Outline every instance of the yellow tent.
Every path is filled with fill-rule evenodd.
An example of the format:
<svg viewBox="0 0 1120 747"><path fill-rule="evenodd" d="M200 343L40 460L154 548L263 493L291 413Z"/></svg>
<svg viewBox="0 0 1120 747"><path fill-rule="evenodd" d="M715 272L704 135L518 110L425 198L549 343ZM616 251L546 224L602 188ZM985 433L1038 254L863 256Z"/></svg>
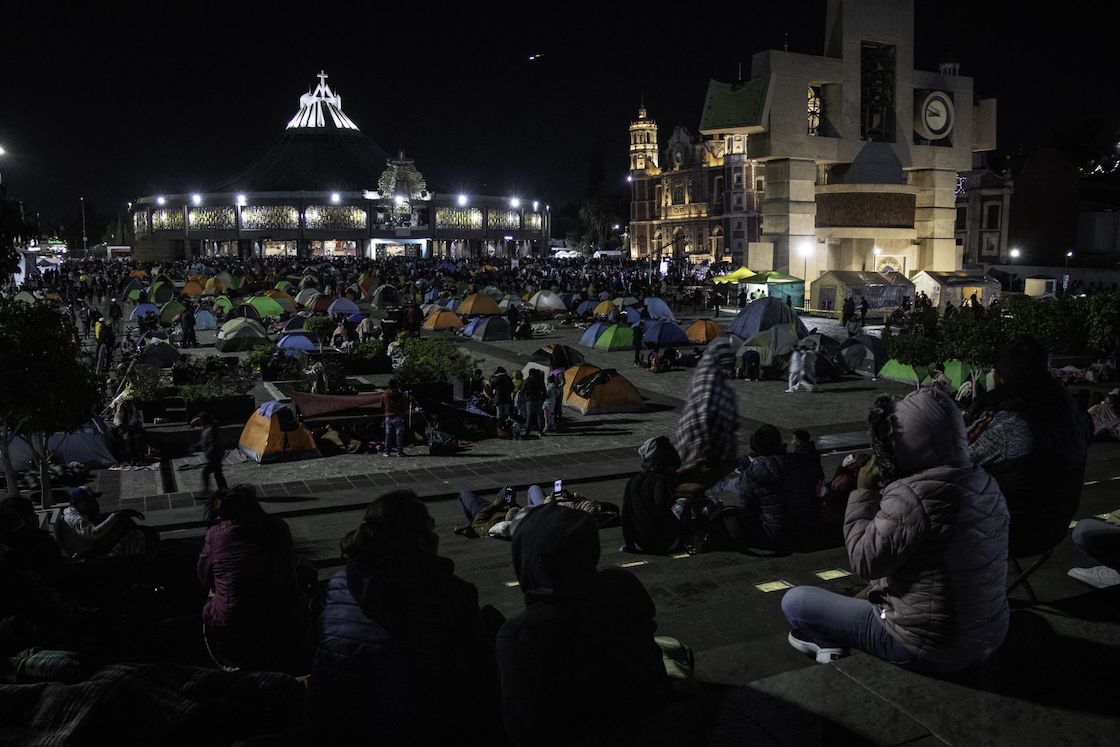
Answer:
<svg viewBox="0 0 1120 747"><path fill-rule="evenodd" d="M616 308L612 300L603 300L593 309L593 315L600 316L606 316L611 314Z"/></svg>
<svg viewBox="0 0 1120 747"><path fill-rule="evenodd" d="M613 369L603 370L580 374L573 368L565 372L565 396L562 404L574 408L582 414L595 414L642 411L643 407L641 395L630 381ZM578 392L590 379L595 380L586 397ZM569 373L573 374L569 386Z"/></svg>
<svg viewBox="0 0 1120 747"><path fill-rule="evenodd" d="M741 267L725 275L714 278L712 282L719 283L738 283L750 278L757 274L757 273L742 265Z"/></svg>
<svg viewBox="0 0 1120 747"><path fill-rule="evenodd" d="M450 329L462 329L463 323L455 313L448 311L435 311L426 318L423 324L423 328L431 331Z"/></svg>
<svg viewBox="0 0 1120 747"><path fill-rule="evenodd" d="M309 430L300 423L290 408L286 405L274 401L265 403L252 414L246 424L239 439L239 450L254 461L261 463L303 459L320 456L313 437Z"/></svg>
<svg viewBox="0 0 1120 747"><path fill-rule="evenodd" d="M469 295L457 308L456 313L463 315L497 315L501 314L496 301L491 297L485 294L479 293Z"/></svg>
<svg viewBox="0 0 1120 747"><path fill-rule="evenodd" d="M218 294L223 293L226 289L225 285L217 276L207 279L204 288L204 292L208 294Z"/></svg>
<svg viewBox="0 0 1120 747"><path fill-rule="evenodd" d="M203 294L203 287L198 282L191 280L186 283L182 289L182 293L191 297L192 298L196 298Z"/></svg>

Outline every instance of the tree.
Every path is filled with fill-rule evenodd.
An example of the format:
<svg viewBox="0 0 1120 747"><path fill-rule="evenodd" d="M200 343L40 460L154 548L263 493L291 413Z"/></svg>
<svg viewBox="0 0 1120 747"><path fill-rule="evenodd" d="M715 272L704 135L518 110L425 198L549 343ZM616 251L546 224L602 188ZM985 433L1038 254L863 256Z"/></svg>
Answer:
<svg viewBox="0 0 1120 747"><path fill-rule="evenodd" d="M21 204L16 200L9 198L7 192L7 185L0 183L0 278L5 280L18 269L18 262L19 256L16 247L17 241L24 238L28 235L28 227L22 213Z"/></svg>
<svg viewBox="0 0 1120 747"><path fill-rule="evenodd" d="M911 313L907 325L896 334L892 334L886 341L890 356L901 363L915 367L925 367L938 362L938 315L936 309L917 309ZM916 385L920 389L920 379Z"/></svg>
<svg viewBox="0 0 1120 747"><path fill-rule="evenodd" d="M9 447L16 436L27 438L39 467L43 508L51 506L50 463L51 452L49 442L51 434L72 429L87 419L99 400L96 381L91 365L79 358L80 348L69 316L50 305L42 303L28 304L10 299L0 299L0 379L5 383L0 389L0 445L9 494L17 494Z"/></svg>

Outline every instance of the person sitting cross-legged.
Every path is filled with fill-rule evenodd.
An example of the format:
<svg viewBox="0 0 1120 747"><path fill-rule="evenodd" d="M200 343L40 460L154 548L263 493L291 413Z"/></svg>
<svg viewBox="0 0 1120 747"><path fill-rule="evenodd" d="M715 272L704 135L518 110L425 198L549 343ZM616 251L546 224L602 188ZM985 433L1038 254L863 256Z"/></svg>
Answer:
<svg viewBox="0 0 1120 747"><path fill-rule="evenodd" d="M1069 570L1068 575L1091 586L1102 588L1120 585L1120 525L1095 519L1084 519L1079 521L1073 531L1072 540L1077 547L1102 564L1091 567L1076 567Z"/></svg>
<svg viewBox="0 0 1120 747"><path fill-rule="evenodd" d="M872 583L867 599L847 597L812 586L794 587L782 598L782 609L792 629L788 640L793 647L825 663L856 648L906 668L933 673L955 672L987 659L1004 642L1009 622L1006 584L1009 513L996 480L971 460L961 413L950 397L938 388L918 390L898 402L881 395L870 412L873 460L860 472L857 489L851 493L844 522L845 541L852 570Z"/></svg>

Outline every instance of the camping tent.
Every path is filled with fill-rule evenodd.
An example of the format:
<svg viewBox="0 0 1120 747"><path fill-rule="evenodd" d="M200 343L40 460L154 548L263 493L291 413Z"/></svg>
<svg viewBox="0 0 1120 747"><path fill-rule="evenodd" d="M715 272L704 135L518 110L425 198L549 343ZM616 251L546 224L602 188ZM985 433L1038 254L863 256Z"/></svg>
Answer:
<svg viewBox="0 0 1120 747"><path fill-rule="evenodd" d="M278 281L274 287L275 290L279 290L290 296L297 294L299 290L297 285L290 279L285 279Z"/></svg>
<svg viewBox="0 0 1120 747"><path fill-rule="evenodd" d="M239 287L239 285L235 280L234 276L229 271L223 271L214 277L222 283L224 288L229 289L235 289Z"/></svg>
<svg viewBox="0 0 1120 747"><path fill-rule="evenodd" d="M231 299L225 295L220 295L215 298L213 306L216 308L221 308L224 314L229 314L234 309L234 305Z"/></svg>
<svg viewBox="0 0 1120 747"><path fill-rule="evenodd" d="M660 348L686 346L689 342L687 335L678 325L670 321L656 321L647 326L643 335L643 342L648 347L656 346Z"/></svg>
<svg viewBox="0 0 1120 747"><path fill-rule="evenodd" d="M649 317L656 320L674 320L675 318L672 310L663 299L655 297L649 297L645 299L645 307Z"/></svg>
<svg viewBox="0 0 1120 747"><path fill-rule="evenodd" d="M441 303L442 308L449 311L457 311L462 302L461 298L450 298L444 299Z"/></svg>
<svg viewBox="0 0 1120 747"><path fill-rule="evenodd" d="M306 308L316 312L327 312L332 302L332 297L324 294L315 295Z"/></svg>
<svg viewBox="0 0 1120 747"><path fill-rule="evenodd" d="M290 295L283 291L275 289L271 289L264 291L262 295L275 300L283 309L286 313L291 314L296 312L296 306L294 298Z"/></svg>
<svg viewBox="0 0 1120 747"><path fill-rule="evenodd" d="M551 369L564 369L584 363L585 359L582 353L568 346L559 344L551 344L538 349L530 356L530 361L546 364Z"/></svg>
<svg viewBox="0 0 1120 747"><path fill-rule="evenodd" d="M283 328L284 332L296 331L303 330L306 321L311 316L311 312L303 311L295 314L286 322Z"/></svg>
<svg viewBox="0 0 1120 747"><path fill-rule="evenodd" d="M737 269L727 274L714 278L713 282L721 284L729 284L742 282L754 276L756 273L745 266L742 266Z"/></svg>
<svg viewBox="0 0 1120 747"><path fill-rule="evenodd" d="M195 330L217 330L217 325L215 315L209 310L204 308L199 308L195 313Z"/></svg>
<svg viewBox="0 0 1120 747"><path fill-rule="evenodd" d="M227 290L227 286L217 277L211 277L204 283L204 294L219 294L224 292Z"/></svg>
<svg viewBox="0 0 1120 747"><path fill-rule="evenodd" d="M643 407L640 393L629 380L614 369L608 369L591 372L578 378L574 375L570 387L567 382L568 372L578 371L580 367L565 373L565 389L567 393L563 401L564 405L574 408L582 414L594 414L642 411Z"/></svg>
<svg viewBox="0 0 1120 747"><path fill-rule="evenodd" d="M596 339L594 347L598 349L610 351L624 350L628 350L632 348L634 331L630 326L622 324L614 324L609 327Z"/></svg>
<svg viewBox="0 0 1120 747"><path fill-rule="evenodd" d="M400 304L400 295L396 288L390 285L384 284L377 287L372 293L370 297L371 306L375 309L383 309Z"/></svg>
<svg viewBox="0 0 1120 747"><path fill-rule="evenodd" d="M136 320L147 315L147 314L152 313L159 315L159 309L155 304L149 303L141 303L134 308L130 316L130 320Z"/></svg>
<svg viewBox="0 0 1120 747"><path fill-rule="evenodd" d="M591 348L594 347L599 337L608 329L613 325L603 322L597 322L589 327L581 336L578 344Z"/></svg>
<svg viewBox="0 0 1120 747"><path fill-rule="evenodd" d="M759 353L760 365L764 367L779 367L791 353L794 347L799 341L793 325L775 325L759 333L742 344L738 351L740 357L745 350L753 350Z"/></svg>
<svg viewBox="0 0 1120 747"><path fill-rule="evenodd" d="M24 290L16 294L14 299L29 304L34 304L38 301L33 294L28 291ZM135 318L135 309L134 314L133 318ZM147 304L145 305L151 306L151 304Z"/></svg>
<svg viewBox="0 0 1120 747"><path fill-rule="evenodd" d="M310 431L299 422L290 405L277 401L271 401L263 404L250 416L241 434L238 447L241 452L258 463L267 463L316 457L320 455Z"/></svg>
<svg viewBox="0 0 1120 747"><path fill-rule="evenodd" d="M1001 288L999 281L978 271L921 271L911 278L915 291L924 291L937 309L943 309L948 302L958 307L974 293L983 305L989 305L991 301L1000 296Z"/></svg>
<svg viewBox="0 0 1120 747"><path fill-rule="evenodd" d="M840 345L839 341L825 334L819 333L813 333L803 339L802 343L810 349L821 353L825 355L831 355L839 349Z"/></svg>
<svg viewBox="0 0 1120 747"><path fill-rule="evenodd" d="M567 399L572 392L572 387L576 381L581 380L591 374L600 370L599 367L586 363L581 364L567 368L564 373L564 382L562 390L562 399Z"/></svg>
<svg viewBox="0 0 1120 747"><path fill-rule="evenodd" d="M234 318L242 317L258 321L261 321L261 315L253 305L249 303L240 303L227 316Z"/></svg>
<svg viewBox="0 0 1120 747"><path fill-rule="evenodd" d="M267 340L267 334L263 326L257 321L247 318L236 318L224 323L218 332L214 348L219 352L234 352L248 350L261 340Z"/></svg>
<svg viewBox="0 0 1120 747"><path fill-rule="evenodd" d="M558 315L566 313L567 309L561 297L555 292L548 290L541 290L534 294L528 301L534 308L538 314L547 315Z"/></svg>
<svg viewBox="0 0 1120 747"><path fill-rule="evenodd" d="M892 358L885 363L878 372L878 377L902 383L918 386L929 375L929 369L924 366L913 366L902 363Z"/></svg>
<svg viewBox="0 0 1120 747"><path fill-rule="evenodd" d="M764 291L767 297L776 298L785 304L787 297L792 305L799 307L804 306L804 296L805 280L775 271L769 271L756 274L748 279L741 281L749 295L756 291Z"/></svg>
<svg viewBox="0 0 1120 747"><path fill-rule="evenodd" d="M587 299L580 302L577 307L575 312L578 317L585 317L593 313L597 303L591 299Z"/></svg>
<svg viewBox="0 0 1120 747"><path fill-rule="evenodd" d="M283 308L275 299L264 296L255 296L248 299L246 303L251 306L257 313L260 318L273 317L278 319L285 313Z"/></svg>
<svg viewBox="0 0 1120 747"><path fill-rule="evenodd" d="M849 338L842 343L837 352L838 359L848 370L875 377L887 362L889 355L885 344L878 338L863 334Z"/></svg>
<svg viewBox="0 0 1120 747"><path fill-rule="evenodd" d="M506 313L511 305L517 308L524 307L525 303L522 299L515 295L506 295L499 303L499 309L501 313Z"/></svg>
<svg viewBox="0 0 1120 747"><path fill-rule="evenodd" d="M119 461L111 454L109 432L102 418L95 416L71 432L55 432L48 438L48 445L54 456L55 461L62 464L77 462L89 467L110 467ZM19 471L30 468L34 455L29 443L23 437L17 437L12 440L9 451L13 466Z"/></svg>
<svg viewBox="0 0 1120 747"><path fill-rule="evenodd" d="M160 309L159 316L160 323L166 325L171 325L176 317L185 310L185 306L181 303L175 300L171 300L163 304Z"/></svg>
<svg viewBox="0 0 1120 747"><path fill-rule="evenodd" d="M155 283L149 287L148 294L148 300L153 303L159 304L163 304L173 299L176 296L174 287L169 283L160 281Z"/></svg>
<svg viewBox="0 0 1120 747"><path fill-rule="evenodd" d="M459 317L452 312L446 311L436 311L429 315L424 321L423 328L431 331L451 329L461 329L463 324Z"/></svg>
<svg viewBox="0 0 1120 747"><path fill-rule="evenodd" d="M474 318L467 326L465 334L473 339L482 341L499 340L512 340L512 334L508 321L499 315Z"/></svg>
<svg viewBox="0 0 1120 747"><path fill-rule="evenodd" d="M308 287L303 289L298 292L294 299L297 304L305 307L309 305L320 293L317 289Z"/></svg>
<svg viewBox="0 0 1120 747"><path fill-rule="evenodd" d="M722 329L717 323L709 319L701 319L692 323L686 331L686 336L691 343L698 344L705 344L725 334Z"/></svg>
<svg viewBox="0 0 1120 747"><path fill-rule="evenodd" d="M748 340L760 332L777 325L795 323L798 336L803 337L807 335L808 331L795 312L782 301L768 297L764 297L749 303L731 324L728 332L741 340Z"/></svg>
<svg viewBox="0 0 1120 747"><path fill-rule="evenodd" d="M168 368L174 365L179 359L179 352L167 342L153 339L142 346L138 354L138 362L161 368Z"/></svg>
<svg viewBox="0 0 1120 747"><path fill-rule="evenodd" d="M182 289L182 293L187 295L195 299L203 293L203 286L196 281L192 280L186 283Z"/></svg>
<svg viewBox="0 0 1120 747"><path fill-rule="evenodd" d="M597 316L608 316L615 312L616 308L612 300L603 300L594 307L592 313Z"/></svg>
<svg viewBox="0 0 1120 747"><path fill-rule="evenodd" d="M846 297L852 296L858 309L864 297L868 300L869 309L888 312L900 306L904 297L914 297L915 286L900 273L894 272L885 273L835 270L828 270L810 284L810 296L812 308L826 310L840 310Z"/></svg>
<svg viewBox="0 0 1120 747"><path fill-rule="evenodd" d="M359 309L357 305L352 301L343 297L338 297L333 300L327 308L327 312L332 315L346 314L346 315L358 313Z"/></svg>
<svg viewBox="0 0 1120 747"><path fill-rule="evenodd" d="M481 293L476 293L470 295L462 301L456 310L459 314L471 316L474 315L497 315L501 313L495 300L488 295Z"/></svg>
<svg viewBox="0 0 1120 747"><path fill-rule="evenodd" d="M317 342L310 337L307 333L300 331L283 334L277 342L276 347L283 350L295 350L307 352L311 352L319 350L319 346Z"/></svg>
<svg viewBox="0 0 1120 747"><path fill-rule="evenodd" d="M494 286L488 286L483 289L482 293L491 297L496 303L501 301L504 296L503 291Z"/></svg>

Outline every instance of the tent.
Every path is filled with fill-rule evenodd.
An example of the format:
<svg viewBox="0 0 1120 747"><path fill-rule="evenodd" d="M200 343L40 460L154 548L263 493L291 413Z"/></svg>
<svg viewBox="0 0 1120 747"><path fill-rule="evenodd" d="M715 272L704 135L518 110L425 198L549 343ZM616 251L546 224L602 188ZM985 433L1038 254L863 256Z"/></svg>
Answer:
<svg viewBox="0 0 1120 747"><path fill-rule="evenodd" d="M753 350L759 353L760 359L760 365L764 367L779 367L792 352L799 339L793 325L776 325L757 334L742 344L737 352L740 357L745 350Z"/></svg>
<svg viewBox="0 0 1120 747"><path fill-rule="evenodd" d="M929 369L924 366L913 366L902 363L892 358L885 363L878 372L878 377L890 380L917 386L929 375Z"/></svg>
<svg viewBox="0 0 1120 747"><path fill-rule="evenodd" d="M234 276L229 271L221 271L216 277L222 284L225 289L235 289L239 287L239 285L235 280Z"/></svg>
<svg viewBox="0 0 1120 747"><path fill-rule="evenodd" d="M192 280L186 283L182 289L182 293L192 298L196 298L202 295L203 291L203 286L196 281Z"/></svg>
<svg viewBox="0 0 1120 747"><path fill-rule="evenodd" d="M841 343L837 340L825 334L819 333L813 333L803 339L801 342L812 350L828 355L834 354L839 348Z"/></svg>
<svg viewBox="0 0 1120 747"><path fill-rule="evenodd" d="M637 412L643 409L641 395L631 382L614 369L599 370L579 376L573 374L572 383L568 386L568 374L573 371L579 371L583 366L565 372L565 386L566 394L562 404L575 409L583 415L625 412Z"/></svg>
<svg viewBox="0 0 1120 747"><path fill-rule="evenodd" d="M608 316L617 310L612 300L603 300L594 307L592 313L597 316Z"/></svg>
<svg viewBox="0 0 1120 747"><path fill-rule="evenodd" d="M159 304L163 304L175 298L176 294L173 286L167 283L161 281L150 286L148 290L148 300L153 303Z"/></svg>
<svg viewBox="0 0 1120 747"><path fill-rule="evenodd" d="M331 316L343 314L347 315L360 312L358 306L352 301L343 297L337 297L328 306L327 311Z"/></svg>
<svg viewBox="0 0 1120 747"><path fill-rule="evenodd" d="M55 461L61 464L77 462L89 467L108 467L118 463L116 457L111 453L109 432L102 418L95 416L70 432L55 432L49 436L48 445ZM29 468L35 458L29 442L18 436L12 440L9 451L12 463L17 472Z"/></svg>
<svg viewBox="0 0 1120 747"><path fill-rule="evenodd" d="M442 311L443 307L438 304L434 303L430 303L420 306L421 310L425 317L435 312Z"/></svg>
<svg viewBox="0 0 1120 747"><path fill-rule="evenodd" d="M640 300L633 296L625 296L623 297L618 297L613 299L614 304L621 307L637 306Z"/></svg>
<svg viewBox="0 0 1120 747"><path fill-rule="evenodd" d="M839 362L850 371L872 376L877 376L881 368L887 363L889 355L885 344L878 338L863 334L849 338L842 342L837 352Z"/></svg>
<svg viewBox="0 0 1120 747"><path fill-rule="evenodd" d="M261 321L261 316L255 307L249 303L241 303L234 308L232 312L228 315L232 318L242 317L252 319L257 321Z"/></svg>
<svg viewBox="0 0 1120 747"><path fill-rule="evenodd" d="M706 344L719 337L724 335L722 328L715 322L709 319L701 319L692 323L686 331L686 336L691 343L698 344Z"/></svg>
<svg viewBox="0 0 1120 747"><path fill-rule="evenodd" d="M760 332L777 325L795 323L799 338L807 335L808 331L795 312L782 301L767 296L754 301L748 304L744 310L738 314L729 329L730 334L744 341L750 339Z"/></svg>
<svg viewBox="0 0 1120 747"><path fill-rule="evenodd" d="M397 289L391 285L384 284L377 287L372 293L370 297L370 302L373 309L383 309L400 304L400 295Z"/></svg>
<svg viewBox="0 0 1120 747"><path fill-rule="evenodd" d="M130 316L130 320L136 320L150 313L159 314L159 309L155 304L149 303L141 303L134 308Z"/></svg>
<svg viewBox="0 0 1120 747"><path fill-rule="evenodd" d="M317 294L306 307L309 310L317 312L327 312L332 302L332 297L324 294Z"/></svg>
<svg viewBox="0 0 1120 747"><path fill-rule="evenodd" d="M973 370L970 365L962 361L954 359L951 359L944 362L942 370L954 388L959 390L963 383L971 377Z"/></svg>
<svg viewBox="0 0 1120 747"><path fill-rule="evenodd" d="M589 327L581 336L578 344L591 348L594 347L599 337L608 329L613 325L603 322L597 322Z"/></svg>
<svg viewBox="0 0 1120 747"><path fill-rule="evenodd" d="M462 299L456 298L448 298L441 301L442 308L449 311L457 311L459 307L462 303Z"/></svg>
<svg viewBox="0 0 1120 747"><path fill-rule="evenodd" d="M297 293L294 300L298 305L306 307L321 293L316 288L304 288Z"/></svg>
<svg viewBox="0 0 1120 747"><path fill-rule="evenodd" d="M319 351L319 344L307 334L301 331L290 332L283 334L277 342L276 347L283 350L295 350L307 352Z"/></svg>
<svg viewBox="0 0 1120 747"><path fill-rule="evenodd" d="M135 279L131 279L121 290L122 295L127 296L128 293L134 290L144 291L144 285Z"/></svg>
<svg viewBox="0 0 1120 747"><path fill-rule="evenodd" d="M622 324L614 324L607 328L598 338L595 342L594 348L610 351L627 350L632 348L634 332L630 326Z"/></svg>
<svg viewBox="0 0 1120 747"><path fill-rule="evenodd" d="M482 341L499 340L512 340L512 335L510 326L507 320L499 316L488 316L474 318L467 326L465 334L473 339Z"/></svg>
<svg viewBox="0 0 1120 747"><path fill-rule="evenodd" d="M273 289L284 292L286 295L293 296L299 292L298 286L289 279L284 279L277 282Z"/></svg>
<svg viewBox="0 0 1120 747"><path fill-rule="evenodd" d="M273 317L278 319L285 313L283 307L274 299L264 296L255 296L247 299L246 304L250 306L256 311L260 318L269 317Z"/></svg>
<svg viewBox="0 0 1120 747"><path fill-rule="evenodd" d="M140 348L138 355L139 362L162 368L168 368L174 365L179 359L179 352L167 342L159 340L151 340Z"/></svg>
<svg viewBox="0 0 1120 747"><path fill-rule="evenodd" d="M144 291L135 289L129 291L125 294L125 298L132 303L140 303L144 297Z"/></svg>
<svg viewBox="0 0 1120 747"><path fill-rule="evenodd" d="M423 328L431 331L451 329L461 329L463 324L459 317L452 312L446 311L438 311L428 315L423 324Z"/></svg>
<svg viewBox="0 0 1120 747"><path fill-rule="evenodd" d="M305 274L300 278L299 285L299 289L312 288L318 288L321 284L319 278L310 274Z"/></svg>
<svg viewBox="0 0 1120 747"><path fill-rule="evenodd" d="M497 315L501 313L495 300L490 296L483 293L476 293L468 296L461 303L456 310L459 314L471 316L476 315Z"/></svg>
<svg viewBox="0 0 1120 747"><path fill-rule="evenodd" d="M14 299L29 304L33 304L37 302L37 300L33 294L25 290L23 290L16 294ZM135 318L135 309L133 313L133 318ZM144 304L150 306L152 304Z"/></svg>
<svg viewBox="0 0 1120 747"><path fill-rule="evenodd" d="M641 319L641 313L639 309L633 306L626 306L620 310L620 314L624 314L626 323L630 324L631 326L637 324ZM621 318L620 321L624 321Z"/></svg>
<svg viewBox="0 0 1120 747"><path fill-rule="evenodd" d="M547 290L541 290L534 294L529 300L529 304L535 309L538 314L547 315L558 315L566 313L567 309L562 299L557 293Z"/></svg>
<svg viewBox="0 0 1120 747"><path fill-rule="evenodd" d="M551 369L564 369L584 363L585 359L582 353L568 346L559 344L551 344L538 349L530 356L530 361L546 364Z"/></svg>
<svg viewBox="0 0 1120 747"><path fill-rule="evenodd" d="M224 323L218 332L214 348L219 352L234 352L248 350L260 341L268 339L265 329L259 322L248 318L235 318Z"/></svg>
<svg viewBox="0 0 1120 747"><path fill-rule="evenodd" d="M488 286L483 289L482 293L492 298L496 303L501 301L505 294L498 288L494 286Z"/></svg>
<svg viewBox="0 0 1120 747"><path fill-rule="evenodd" d="M215 330L218 328L214 314L209 309L201 308L195 312L195 330Z"/></svg>
<svg viewBox="0 0 1120 747"><path fill-rule="evenodd" d="M689 342L687 335L679 326L670 321L655 321L647 326L643 334L643 342L648 347L656 346L660 348L688 346Z"/></svg>
<svg viewBox="0 0 1120 747"><path fill-rule="evenodd" d="M258 463L264 463L311 458L321 456L309 430L299 422L291 406L280 401L271 401L263 404L250 416L240 436L238 448L245 455Z"/></svg>
<svg viewBox="0 0 1120 747"><path fill-rule="evenodd" d="M828 270L810 284L810 297L812 309L841 311L845 299L849 296L853 296L857 309L864 298L868 300L869 310L879 310L890 311L902 305L903 297L914 297L915 291L914 285L900 273L892 272L885 273L836 270Z"/></svg>
<svg viewBox="0 0 1120 747"><path fill-rule="evenodd" d="M675 319L672 309L668 305L663 299L654 297L645 298L645 307L648 314L651 319L660 320L671 320Z"/></svg>
<svg viewBox="0 0 1120 747"><path fill-rule="evenodd" d="M432 288L425 292L422 299L424 303L433 303L438 301L440 296L440 290L436 288Z"/></svg>
<svg viewBox="0 0 1120 747"><path fill-rule="evenodd" d="M296 306L294 298L286 292L275 289L268 289L260 295L273 299L283 308L285 312L290 314L296 312Z"/></svg>
<svg viewBox="0 0 1120 747"><path fill-rule="evenodd" d="M804 307L804 297L805 281L800 278L774 271L769 271L756 274L750 278L740 281L740 285L745 285L748 294L758 291L764 291L767 297L774 298L785 303L788 297L790 304L799 307Z"/></svg>
<svg viewBox="0 0 1120 747"><path fill-rule="evenodd" d="M597 304L595 300L588 299L580 302L577 307L575 312L578 317L585 317L593 313Z"/></svg>
<svg viewBox="0 0 1120 747"><path fill-rule="evenodd" d="M311 316L311 312L303 311L295 314L286 322L283 328L284 332L296 331L303 330L306 320Z"/></svg>
<svg viewBox="0 0 1120 747"><path fill-rule="evenodd" d="M166 325L171 325L176 317L185 310L185 306L177 301L173 300L165 303L160 307L159 317L160 323Z"/></svg>
<svg viewBox="0 0 1120 747"><path fill-rule="evenodd" d="M522 299L515 295L506 295L499 303L499 309L501 313L506 313L511 305L517 308L524 307L525 303Z"/></svg>
<svg viewBox="0 0 1120 747"><path fill-rule="evenodd" d="M982 304L988 306L993 299L1000 297L1001 285L998 280L986 275L981 271L963 271L926 271L918 272L911 278L915 291L924 291L937 309L943 309L948 302L959 308L964 300L968 300L974 292Z"/></svg>
<svg viewBox="0 0 1120 747"><path fill-rule="evenodd" d="M224 292L227 290L227 286L217 277L211 277L204 283L204 294L219 294Z"/></svg>
<svg viewBox="0 0 1120 747"><path fill-rule="evenodd" d="M214 299L213 304L215 308L221 308L224 314L230 314L234 308L234 305L231 299L225 295L220 295Z"/></svg>

